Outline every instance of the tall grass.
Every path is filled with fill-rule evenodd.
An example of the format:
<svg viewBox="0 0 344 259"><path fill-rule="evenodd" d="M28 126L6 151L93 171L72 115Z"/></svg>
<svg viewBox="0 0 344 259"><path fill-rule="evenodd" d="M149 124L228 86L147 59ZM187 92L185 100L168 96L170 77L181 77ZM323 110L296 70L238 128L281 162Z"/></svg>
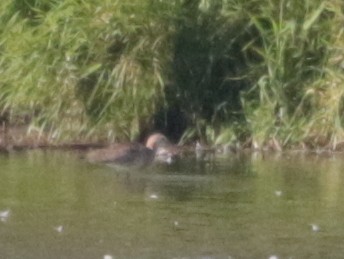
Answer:
<svg viewBox="0 0 344 259"><path fill-rule="evenodd" d="M288 0L216 0L179 0L165 1L143 0L123 1L101 0L88 1L70 0L35 0L19 1L3 0L0 4L0 109L14 123L22 123L23 118L28 119L32 126L58 139L93 137L97 139L134 139L142 132L157 129L169 132L178 129L187 138L203 138L211 142L223 143L235 140L245 141L250 138L261 145L269 139L275 138L284 146L309 139L325 138L332 146L343 139L343 28L343 3L338 0L323 1L319 0L294 1Z"/></svg>
<svg viewBox="0 0 344 259"><path fill-rule="evenodd" d="M57 137L69 136L73 137L92 133L112 138L131 137L137 135L139 130L147 125L154 110L163 100L163 88L165 77L166 63L169 57L170 48L168 39L170 26L165 20L173 5L151 1L132 1L125 3L118 1L78 1L74 0L56 1L37 1L9 1L1 3L2 17L8 17L2 22L1 37L1 52L0 61L2 69L2 75L0 83L1 91L1 108L14 114L29 113L33 124Z"/></svg>
<svg viewBox="0 0 344 259"><path fill-rule="evenodd" d="M225 86L227 90L226 94L221 94L214 103L223 104L225 115L236 114L241 116L228 116L220 121L220 126L213 123L213 120L207 120L207 126L210 137L217 142L226 142L236 139L240 139L244 132L244 138L250 137L261 146L269 139L277 139L282 145L286 145L311 139L315 143L319 139L326 139L326 144L333 144L343 138L342 112L342 68L338 65L342 62L341 58L342 40L343 3L339 1L304 1L300 2L284 0L266 1L229 1L222 1L213 15L212 21L222 20L210 33L209 40L213 40L215 35L221 35L221 38L216 40L217 43L225 38L227 42L219 56L211 59L213 51L208 52L208 67L198 74L207 75L206 71L214 71L207 88L211 91L221 92L221 86ZM215 78L219 75L218 70L225 71L220 83L213 83ZM234 92L235 100L240 100L240 105L233 106L236 102L230 99ZM216 105L212 105L212 115L216 114L218 110ZM208 1L200 1L208 3L209 11L214 2ZM333 65L333 59L337 60L337 65ZM216 61L222 65L216 67Z"/></svg>
<svg viewBox="0 0 344 259"><path fill-rule="evenodd" d="M336 1L306 1L302 2L288 1L273 1L258 13L248 13L253 26L258 29L263 46L257 48L257 52L262 58L261 69L253 88L260 97L253 100L246 98L245 103L246 114L252 126L253 135L261 142L268 138L277 137L285 145L294 141L301 141L309 137L333 139L338 137L342 138L343 128L338 122L338 116L342 111L339 105L342 98L342 91L339 83L335 91L335 100L333 88L334 81L341 81L341 70L331 65L331 56L339 54L337 49L334 53L334 47L338 42L338 37L341 33L340 25L343 21L343 3ZM259 69L255 64L251 70Z"/></svg>

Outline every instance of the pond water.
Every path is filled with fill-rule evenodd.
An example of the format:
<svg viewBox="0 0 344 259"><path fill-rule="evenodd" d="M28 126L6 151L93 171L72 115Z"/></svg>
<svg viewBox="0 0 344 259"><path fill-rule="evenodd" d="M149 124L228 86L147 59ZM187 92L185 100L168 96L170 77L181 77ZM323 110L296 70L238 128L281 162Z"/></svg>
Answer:
<svg viewBox="0 0 344 259"><path fill-rule="evenodd" d="M344 178L344 155L329 156L283 153L278 154L232 155L199 161L189 158L169 166L157 165L142 171L119 172L107 166L89 164L76 153L56 151L30 151L0 156L0 258L90 258L94 259L127 258L305 258L342 258L344 253Z"/></svg>

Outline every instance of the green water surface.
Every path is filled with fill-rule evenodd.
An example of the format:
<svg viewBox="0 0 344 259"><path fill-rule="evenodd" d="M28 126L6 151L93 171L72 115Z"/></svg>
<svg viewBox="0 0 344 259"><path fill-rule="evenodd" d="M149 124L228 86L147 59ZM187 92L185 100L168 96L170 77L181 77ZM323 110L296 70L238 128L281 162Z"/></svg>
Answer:
<svg viewBox="0 0 344 259"><path fill-rule="evenodd" d="M291 153L243 155L227 155L204 161L186 158L173 165L155 165L143 171L117 171L107 166L90 164L80 158L80 154L73 152L49 151L29 151L0 156L0 258L93 258L241 258L344 258L344 155L321 156L314 154Z"/></svg>

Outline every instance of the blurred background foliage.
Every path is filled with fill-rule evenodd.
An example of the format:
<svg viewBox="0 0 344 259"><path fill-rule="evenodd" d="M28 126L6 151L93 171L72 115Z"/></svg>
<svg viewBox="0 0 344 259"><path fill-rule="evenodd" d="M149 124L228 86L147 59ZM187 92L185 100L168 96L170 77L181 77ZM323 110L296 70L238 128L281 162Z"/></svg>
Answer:
<svg viewBox="0 0 344 259"><path fill-rule="evenodd" d="M149 0L118 1L108 0L3 0L0 5L0 107L2 120L14 125L29 124L31 129L36 129L57 140L78 140L85 139L114 141L141 139L151 131L161 131L176 141L188 142L197 139L210 143L250 142L262 145L271 138L276 139L284 146L310 141L317 144L317 139L325 139L327 144L335 144L343 140L343 96L344 42L343 38L344 4L341 0L307 0L303 1L281 0L173 0L169 1Z"/></svg>

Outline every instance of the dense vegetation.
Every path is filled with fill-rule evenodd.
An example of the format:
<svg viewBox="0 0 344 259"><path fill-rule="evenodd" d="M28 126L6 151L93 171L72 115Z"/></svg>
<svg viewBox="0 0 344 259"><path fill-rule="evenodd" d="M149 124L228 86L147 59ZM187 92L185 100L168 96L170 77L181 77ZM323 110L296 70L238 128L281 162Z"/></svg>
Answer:
<svg viewBox="0 0 344 259"><path fill-rule="evenodd" d="M152 130L160 130L177 139L182 136L185 140L202 137L212 143L224 143L250 140L261 145L272 139L285 146L301 142L311 145L335 144L343 140L344 48L343 24L344 20L344 3L340 0L307 0L303 1L283 0L172 0L168 1L148 0L116 1L110 0L1 0L0 7L0 106L3 118L13 124L30 124L32 129L37 129L56 139L133 139Z"/></svg>

